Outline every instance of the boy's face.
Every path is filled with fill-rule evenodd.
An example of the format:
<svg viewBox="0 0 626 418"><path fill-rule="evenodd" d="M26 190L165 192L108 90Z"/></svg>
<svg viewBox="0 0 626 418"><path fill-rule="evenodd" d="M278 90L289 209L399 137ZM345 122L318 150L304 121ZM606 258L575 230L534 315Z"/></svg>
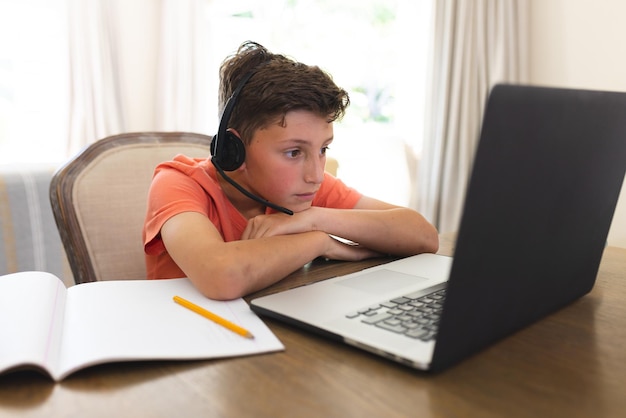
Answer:
<svg viewBox="0 0 626 418"><path fill-rule="evenodd" d="M327 148L333 139L333 124L328 122L325 118L309 111L298 110L287 113L284 127L276 123L256 131L250 143L246 148L245 174L243 174L248 187L251 191L274 203L297 212L310 208L313 199L323 180Z"/></svg>

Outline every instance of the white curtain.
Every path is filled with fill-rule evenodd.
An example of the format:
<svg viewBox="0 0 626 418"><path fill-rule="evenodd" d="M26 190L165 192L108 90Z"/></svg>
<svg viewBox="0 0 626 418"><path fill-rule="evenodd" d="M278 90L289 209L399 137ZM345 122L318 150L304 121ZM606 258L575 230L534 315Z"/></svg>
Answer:
<svg viewBox="0 0 626 418"><path fill-rule="evenodd" d="M210 117L207 110L207 100L211 99L208 89L209 71L218 71L214 69L207 69L208 48L207 44L208 36L206 18L207 0L162 0L161 13L159 51L157 78L156 125L158 130L167 131L189 131L207 133Z"/></svg>
<svg viewBox="0 0 626 418"><path fill-rule="evenodd" d="M528 5L526 0L436 0L434 7L434 37L427 100L424 146L418 174L418 209L423 215L437 226L440 232L449 232L457 229L474 152L480 130L485 101L491 87L498 82L525 82L527 78L527 27Z"/></svg>
<svg viewBox="0 0 626 418"><path fill-rule="evenodd" d="M68 0L70 43L70 111L68 151L70 156L87 145L103 137L123 132L125 127L120 91L119 60L116 36L119 32L116 22L114 10L115 3L107 0Z"/></svg>

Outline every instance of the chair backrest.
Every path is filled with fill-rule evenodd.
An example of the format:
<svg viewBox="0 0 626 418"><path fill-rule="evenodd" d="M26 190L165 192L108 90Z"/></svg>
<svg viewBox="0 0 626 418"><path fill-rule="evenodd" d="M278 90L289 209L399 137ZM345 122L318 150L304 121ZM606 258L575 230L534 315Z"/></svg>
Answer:
<svg viewBox="0 0 626 418"><path fill-rule="evenodd" d="M210 156L210 136L200 134L172 132L140 132L107 137L89 146L56 172L50 184L50 199L55 219L76 283L121 279L138 279L146 277L145 259L141 234L147 207L147 195L155 167L161 162L170 160L177 154L203 158Z"/></svg>

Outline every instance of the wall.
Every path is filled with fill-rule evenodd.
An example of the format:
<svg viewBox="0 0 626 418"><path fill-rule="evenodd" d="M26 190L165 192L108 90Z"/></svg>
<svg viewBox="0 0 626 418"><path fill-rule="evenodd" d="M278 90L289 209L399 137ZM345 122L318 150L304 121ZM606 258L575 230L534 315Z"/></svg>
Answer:
<svg viewBox="0 0 626 418"><path fill-rule="evenodd" d="M530 18L530 82L535 84L604 90L626 91L626 27L623 21L626 14L626 3L621 0L530 0L531 9ZM623 187L609 235L609 244L626 248L626 182Z"/></svg>

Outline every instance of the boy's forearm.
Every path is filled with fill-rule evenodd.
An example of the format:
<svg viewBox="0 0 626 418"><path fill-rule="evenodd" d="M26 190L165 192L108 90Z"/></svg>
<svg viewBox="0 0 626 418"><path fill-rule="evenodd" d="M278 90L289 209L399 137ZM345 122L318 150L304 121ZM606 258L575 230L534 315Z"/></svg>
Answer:
<svg viewBox="0 0 626 418"><path fill-rule="evenodd" d="M418 213L410 209L404 208L397 208L381 210L348 210L319 208L316 217L314 228L351 240L380 253L399 255L410 255L425 252L436 252L438 248L438 235L436 229Z"/></svg>
<svg viewBox="0 0 626 418"><path fill-rule="evenodd" d="M229 242L219 256L212 257L205 267L203 274L190 278L196 287L206 296L213 299L234 299L264 288L280 280L286 276L324 253L329 236L318 231L305 233Z"/></svg>

